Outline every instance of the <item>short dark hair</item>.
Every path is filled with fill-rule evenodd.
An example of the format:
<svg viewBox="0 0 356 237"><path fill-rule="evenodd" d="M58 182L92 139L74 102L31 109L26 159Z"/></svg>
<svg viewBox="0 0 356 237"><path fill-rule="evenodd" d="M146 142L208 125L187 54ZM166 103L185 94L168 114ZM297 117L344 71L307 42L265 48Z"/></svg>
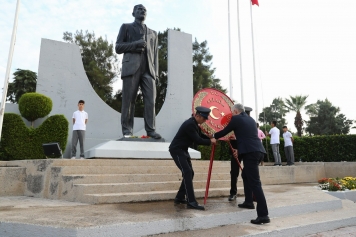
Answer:
<svg viewBox="0 0 356 237"><path fill-rule="evenodd" d="M277 125L277 121L272 121L272 125L273 123L275 127Z"/></svg>
<svg viewBox="0 0 356 237"><path fill-rule="evenodd" d="M283 126L283 128L287 128L287 126Z"/></svg>
<svg viewBox="0 0 356 237"><path fill-rule="evenodd" d="M85 101L83 100L79 100L78 104L82 103L85 104Z"/></svg>
<svg viewBox="0 0 356 237"><path fill-rule="evenodd" d="M138 4L134 6L133 11L133 13L136 9L137 8L140 6L141 6L145 7L141 4Z"/></svg>
<svg viewBox="0 0 356 237"><path fill-rule="evenodd" d="M259 126L259 123L256 123L258 129Z"/></svg>

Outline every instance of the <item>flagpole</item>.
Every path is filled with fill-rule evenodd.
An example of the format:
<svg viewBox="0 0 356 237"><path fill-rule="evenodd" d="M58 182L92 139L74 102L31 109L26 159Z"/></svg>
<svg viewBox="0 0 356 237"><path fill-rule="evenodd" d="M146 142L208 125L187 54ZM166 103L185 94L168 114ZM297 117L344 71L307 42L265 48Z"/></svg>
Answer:
<svg viewBox="0 0 356 237"><path fill-rule="evenodd" d="M244 102L243 85L243 81L242 64L242 57L241 46L240 29L240 25L239 8L239 0L237 0L237 15L238 33L239 51L240 70L240 78L241 96L241 102L244 106Z"/></svg>
<svg viewBox="0 0 356 237"><path fill-rule="evenodd" d="M228 32L229 48L229 85L230 97L233 101L233 85L232 80L231 63L231 42L230 25L230 0L228 0Z"/></svg>
<svg viewBox="0 0 356 237"><path fill-rule="evenodd" d="M255 116L256 122L258 119L258 108L257 93L257 89L256 74L255 57L254 40L253 20L252 9L252 0L250 3L250 8L251 24L251 28L252 44L253 62L254 80L254 84L255 102Z"/></svg>
<svg viewBox="0 0 356 237"><path fill-rule="evenodd" d="M2 129L3 121L5 109L5 105L7 94L9 78L10 71L12 62L13 54L16 38L16 34L18 22L18 14L20 6L20 0L17 0L16 10L15 15L13 29L12 35L9 52L7 66L5 78L4 83L2 99L1 103L0 114L0 139L1 141Z"/></svg>

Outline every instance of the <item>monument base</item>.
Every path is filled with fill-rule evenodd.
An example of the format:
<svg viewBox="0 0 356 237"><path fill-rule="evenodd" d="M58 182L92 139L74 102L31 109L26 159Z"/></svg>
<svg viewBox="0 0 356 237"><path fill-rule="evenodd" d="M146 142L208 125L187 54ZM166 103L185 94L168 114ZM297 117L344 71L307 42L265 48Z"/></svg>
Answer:
<svg viewBox="0 0 356 237"><path fill-rule="evenodd" d="M98 145L90 149L85 152L85 158L104 158L106 159L111 158L121 158L154 159L172 159L169 151L169 147L170 143L157 142L153 142L131 141L109 141ZM192 159L200 159L201 157L200 152L189 148L188 151Z"/></svg>
<svg viewBox="0 0 356 237"><path fill-rule="evenodd" d="M131 141L140 142L165 142L165 139L164 138L156 139L149 137L151 138L137 138L131 137L125 138L127 137L122 137L122 138L115 140L118 141L128 141L133 142Z"/></svg>

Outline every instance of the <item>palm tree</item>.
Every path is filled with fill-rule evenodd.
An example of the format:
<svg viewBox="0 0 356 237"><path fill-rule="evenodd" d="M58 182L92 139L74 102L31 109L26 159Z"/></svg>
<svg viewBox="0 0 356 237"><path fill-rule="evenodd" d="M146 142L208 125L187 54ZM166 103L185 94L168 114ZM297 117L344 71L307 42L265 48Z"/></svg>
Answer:
<svg viewBox="0 0 356 237"><path fill-rule="evenodd" d="M308 98L308 94L307 96L298 95L294 97L292 96L291 95L289 100L288 97L285 101L288 109L296 112L295 123L294 121L295 126L297 129L297 133L300 138L302 134L302 129L304 122L302 119L302 117L300 111L306 103L307 102L306 99Z"/></svg>

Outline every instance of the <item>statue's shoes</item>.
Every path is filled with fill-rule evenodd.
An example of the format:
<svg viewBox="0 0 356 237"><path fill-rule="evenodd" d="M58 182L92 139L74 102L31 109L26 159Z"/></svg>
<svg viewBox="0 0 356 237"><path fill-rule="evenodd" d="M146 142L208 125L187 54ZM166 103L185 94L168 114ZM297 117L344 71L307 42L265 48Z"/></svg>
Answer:
<svg viewBox="0 0 356 237"><path fill-rule="evenodd" d="M161 135L155 132L151 132L147 133L147 136L151 137L155 139L161 139Z"/></svg>

